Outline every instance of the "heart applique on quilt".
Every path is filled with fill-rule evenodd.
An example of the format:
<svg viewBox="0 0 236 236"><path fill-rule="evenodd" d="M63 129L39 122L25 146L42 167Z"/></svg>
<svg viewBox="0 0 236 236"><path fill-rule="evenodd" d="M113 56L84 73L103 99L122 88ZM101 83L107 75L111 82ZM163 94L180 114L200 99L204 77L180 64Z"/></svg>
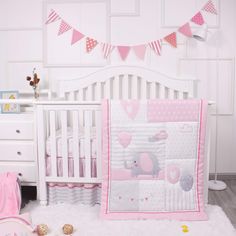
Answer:
<svg viewBox="0 0 236 236"><path fill-rule="evenodd" d="M125 100L121 101L121 104L126 113L130 119L134 120L138 113L140 105L138 100L133 100L127 101L129 100Z"/></svg>

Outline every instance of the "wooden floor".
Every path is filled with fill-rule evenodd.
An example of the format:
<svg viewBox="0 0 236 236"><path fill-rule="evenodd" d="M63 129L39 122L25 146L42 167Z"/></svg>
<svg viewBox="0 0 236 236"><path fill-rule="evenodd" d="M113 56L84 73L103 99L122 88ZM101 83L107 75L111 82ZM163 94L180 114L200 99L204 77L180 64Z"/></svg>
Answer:
<svg viewBox="0 0 236 236"><path fill-rule="evenodd" d="M209 204L214 205L219 205L224 211L228 217L231 221L235 228L236 228L236 179L231 179L233 180L224 180L224 181L227 185L227 186L226 190L219 191L215 191L209 190L209 197L208 195Z"/></svg>

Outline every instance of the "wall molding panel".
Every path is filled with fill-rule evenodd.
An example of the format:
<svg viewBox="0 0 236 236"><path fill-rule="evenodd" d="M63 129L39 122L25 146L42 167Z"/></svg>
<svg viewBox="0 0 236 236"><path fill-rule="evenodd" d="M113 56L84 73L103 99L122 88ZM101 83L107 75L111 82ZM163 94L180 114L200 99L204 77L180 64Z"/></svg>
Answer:
<svg viewBox="0 0 236 236"><path fill-rule="evenodd" d="M204 3L204 2L196 0L183 0L175 1L175 2L171 0L161 0L161 27L164 28L178 28L185 23L189 21L190 21L191 17L200 10ZM216 7L219 13L218 15L216 15L204 13L203 14L204 20L205 18L207 23L208 21L208 27L211 28L218 28L220 27L220 0L213 0ZM198 28L200 27L193 23L191 25L192 28ZM181 14L181 18L178 13L179 13L182 8ZM173 4L177 4L174 7Z"/></svg>
<svg viewBox="0 0 236 236"><path fill-rule="evenodd" d="M111 0L111 8L110 17L124 17L126 16L131 17L135 17L140 16L140 0L128 0L130 1L124 0L118 0L120 1L115 0ZM121 4L122 6L121 8L120 6ZM126 4L130 3L129 4L129 5ZM119 7L117 6L119 5ZM118 5L117 4L118 2ZM118 8L120 9L117 9Z"/></svg>
<svg viewBox="0 0 236 236"><path fill-rule="evenodd" d="M181 64L185 62L195 64L195 66L200 63L204 63L205 65L205 69L206 69L205 73L210 75L214 77L213 71L210 71L215 69L210 67L209 63L213 63L216 65L214 65L217 71L218 71L218 75L215 76L219 76L218 81L218 89L219 93L224 93L218 98L222 99L218 101L219 103L219 108L217 114L219 116L233 116L234 114L235 100L235 60L234 58L216 58L218 57L213 58L195 57L197 58L192 57L192 58L179 58L178 73L182 74L181 73ZM206 88L210 91L215 90L216 92L217 87L214 87L214 81L209 81L210 79L208 78L208 86L210 87ZM221 73L223 73L224 71L224 77L220 77ZM222 101L223 97L225 100L226 96L228 98L224 101ZM201 82L201 78L198 77L199 82ZM230 73L226 75L226 71ZM223 72L219 71L220 69L223 70ZM209 72L208 69L208 65L209 66ZM223 89L227 89L223 91ZM214 112L213 115L215 115Z"/></svg>

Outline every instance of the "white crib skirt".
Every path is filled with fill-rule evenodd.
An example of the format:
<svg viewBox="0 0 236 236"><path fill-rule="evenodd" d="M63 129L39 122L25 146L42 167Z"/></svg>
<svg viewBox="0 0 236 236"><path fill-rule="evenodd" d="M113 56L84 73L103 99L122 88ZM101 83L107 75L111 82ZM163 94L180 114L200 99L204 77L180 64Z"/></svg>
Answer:
<svg viewBox="0 0 236 236"><path fill-rule="evenodd" d="M99 184L61 184L49 183L47 187L48 187L48 203L51 204L65 203L76 204L80 203L88 205L91 205L100 204L101 192L101 185Z"/></svg>

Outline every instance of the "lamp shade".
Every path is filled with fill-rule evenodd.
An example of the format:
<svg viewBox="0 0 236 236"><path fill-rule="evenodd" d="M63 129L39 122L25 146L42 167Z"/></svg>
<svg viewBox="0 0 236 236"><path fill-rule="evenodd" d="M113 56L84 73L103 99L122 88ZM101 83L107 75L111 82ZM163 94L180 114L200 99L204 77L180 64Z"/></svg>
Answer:
<svg viewBox="0 0 236 236"><path fill-rule="evenodd" d="M206 41L207 39L207 35L208 29L207 24L203 24L197 31L193 33L192 37L199 41Z"/></svg>

